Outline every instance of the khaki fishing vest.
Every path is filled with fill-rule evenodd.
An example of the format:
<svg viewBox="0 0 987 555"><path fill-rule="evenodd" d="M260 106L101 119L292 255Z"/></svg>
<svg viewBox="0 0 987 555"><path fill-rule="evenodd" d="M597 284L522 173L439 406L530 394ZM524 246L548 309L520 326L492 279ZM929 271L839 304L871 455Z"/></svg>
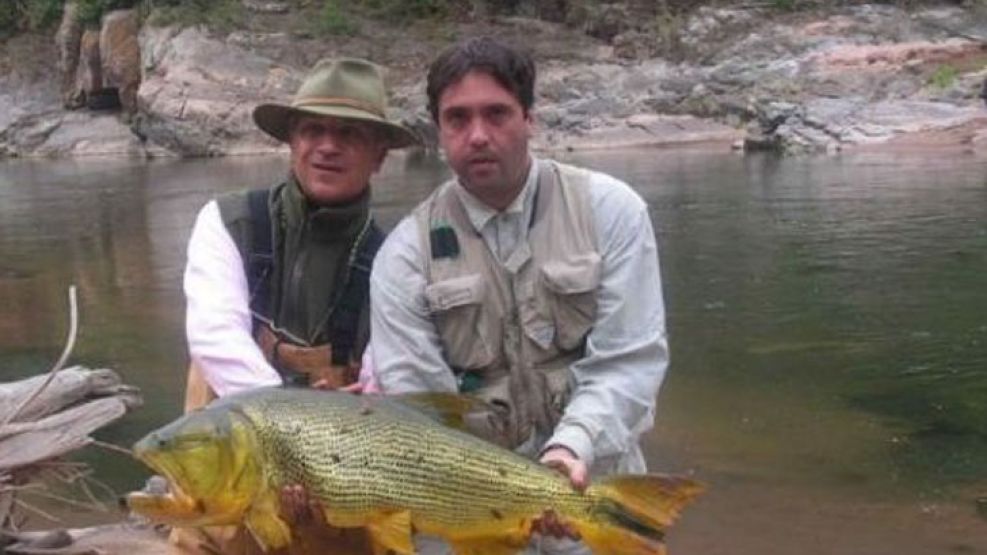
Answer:
<svg viewBox="0 0 987 555"><path fill-rule="evenodd" d="M430 247L425 268L427 305L438 331L446 358L458 377L462 392L475 394L495 407L496 413L489 421L491 439L513 449L535 437L547 438L559 420L568 401L573 384L568 365L583 355L585 342L596 315L601 266L588 192L589 171L549 161L541 161L529 230L508 260L501 264L472 225L456 191L456 181L447 182L416 210L422 244Z"/></svg>

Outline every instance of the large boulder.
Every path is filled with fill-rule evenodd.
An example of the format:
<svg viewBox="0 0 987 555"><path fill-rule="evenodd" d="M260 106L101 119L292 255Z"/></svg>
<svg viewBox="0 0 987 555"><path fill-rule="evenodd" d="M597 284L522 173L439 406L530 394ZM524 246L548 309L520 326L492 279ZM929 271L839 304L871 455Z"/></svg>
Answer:
<svg viewBox="0 0 987 555"><path fill-rule="evenodd" d="M141 53L138 38L140 26L136 9L112 11L103 17L99 41L99 48L102 59L103 87L118 89L121 106L126 114L133 114L137 108L137 94L141 80Z"/></svg>
<svg viewBox="0 0 987 555"><path fill-rule="evenodd" d="M64 105L69 108L77 107L77 101L78 93L76 85L77 81L76 77L80 54L80 45L83 34L83 26L77 16L78 9L76 2L69 1L64 5L62 21L55 35L55 42L58 53L58 67L60 75L62 100Z"/></svg>
<svg viewBox="0 0 987 555"><path fill-rule="evenodd" d="M80 45L79 63L77 69L75 83L72 94L67 100L65 106L71 109L79 108L85 106L94 92L103 88L103 73L100 49L100 32L96 29L87 29L82 37Z"/></svg>
<svg viewBox="0 0 987 555"><path fill-rule="evenodd" d="M203 29L194 27L185 29L145 27L141 33L144 79L137 94L141 112L134 122L134 129L146 139L182 156L210 156L226 154L249 154L281 151L281 145L258 130L252 120L252 110L257 103L269 100L287 101L299 85L302 75L299 70L283 66L229 42L211 38Z"/></svg>

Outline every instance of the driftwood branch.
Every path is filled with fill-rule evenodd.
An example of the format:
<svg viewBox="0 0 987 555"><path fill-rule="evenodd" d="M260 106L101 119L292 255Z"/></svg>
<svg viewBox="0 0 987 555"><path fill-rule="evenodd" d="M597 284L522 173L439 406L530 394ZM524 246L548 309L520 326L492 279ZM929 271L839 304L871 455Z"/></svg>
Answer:
<svg viewBox="0 0 987 555"><path fill-rule="evenodd" d="M76 293L76 289L73 284L69 289L70 327L66 344L59 358L48 373L46 379L28 396L19 403L14 410L4 416L2 422L6 424L16 419L26 406L31 404L48 386L56 374L64 365L73 350L77 335L78 327L78 310Z"/></svg>
<svg viewBox="0 0 987 555"><path fill-rule="evenodd" d="M45 489L45 484L57 482L80 484L89 478L89 469L85 464L60 460L62 456L96 442L91 436L97 430L117 420L142 402L137 389L123 384L116 373L107 369L91 369L77 366L15 382L0 384L0 417L6 424L0 424L0 527L9 530L18 528L18 513L38 515L47 518L47 512L22 498L25 494L53 500Z"/></svg>
<svg viewBox="0 0 987 555"><path fill-rule="evenodd" d="M91 434L114 421L142 403L138 389L124 384L116 373L107 369L91 369L79 366L63 369L73 350L78 332L78 310L74 285L69 291L70 319L68 337L63 351L49 372L28 379L0 384L0 541L0 553L79 555L109 553L153 553L152 547L163 549L166 544L159 537L117 527L45 532L38 536L19 532L29 514L55 521L57 517L46 509L54 501L76 508L96 509L102 505L89 485L97 486L105 491L107 487L94 479L87 464L63 460L61 456L92 444L119 452L126 450L95 440ZM55 484L69 484L80 489L88 499L80 501L60 495L51 487ZM39 505L24 499L30 495L45 504Z"/></svg>
<svg viewBox="0 0 987 555"><path fill-rule="evenodd" d="M138 389L122 384L120 377L113 370L103 369L90 369L76 366L50 374L37 376L16 382L0 384L0 420L9 423L28 421L34 421L90 398L113 396L133 397L132 402L138 402ZM28 403L19 403L34 391L41 391Z"/></svg>

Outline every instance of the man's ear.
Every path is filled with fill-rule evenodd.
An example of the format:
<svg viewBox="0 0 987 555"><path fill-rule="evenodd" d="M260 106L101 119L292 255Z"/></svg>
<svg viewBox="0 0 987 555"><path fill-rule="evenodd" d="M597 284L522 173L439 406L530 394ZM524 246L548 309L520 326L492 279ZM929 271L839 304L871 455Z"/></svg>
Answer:
<svg viewBox="0 0 987 555"><path fill-rule="evenodd" d="M525 117L527 121L527 138L532 138L537 127L539 123L535 116L533 109L528 109Z"/></svg>
<svg viewBox="0 0 987 555"><path fill-rule="evenodd" d="M378 152L376 162L374 168L374 173L378 172L381 168L384 161L389 151L388 147L381 145Z"/></svg>

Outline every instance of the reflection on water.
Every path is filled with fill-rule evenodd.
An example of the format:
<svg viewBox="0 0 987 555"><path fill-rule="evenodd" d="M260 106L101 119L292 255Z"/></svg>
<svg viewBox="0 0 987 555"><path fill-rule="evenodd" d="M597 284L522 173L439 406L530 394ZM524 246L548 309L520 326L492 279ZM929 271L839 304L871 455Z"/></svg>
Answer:
<svg viewBox="0 0 987 555"><path fill-rule="evenodd" d="M672 551L682 553L904 553L987 552L987 524L976 516L974 498L987 494L987 266L987 173L984 158L962 153L888 153L790 159L678 150L570 155L571 160L607 171L632 183L651 206L661 247L673 364L660 398L657 429L648 437L647 450L653 468L694 473L712 486L672 536ZM105 433L104 439L124 444L178 414L185 363L180 282L185 242L198 207L218 192L269 184L285 171L281 159L137 163L125 161L5 162L0 172L0 380L46 370L62 345L66 327L65 288L75 282L82 298L82 329L76 353L78 362L115 368L144 390L148 405ZM441 163L393 158L376 180L374 200L379 220L388 228L447 173ZM114 487L124 490L139 484L144 471L119 457L101 452L84 455Z"/></svg>

